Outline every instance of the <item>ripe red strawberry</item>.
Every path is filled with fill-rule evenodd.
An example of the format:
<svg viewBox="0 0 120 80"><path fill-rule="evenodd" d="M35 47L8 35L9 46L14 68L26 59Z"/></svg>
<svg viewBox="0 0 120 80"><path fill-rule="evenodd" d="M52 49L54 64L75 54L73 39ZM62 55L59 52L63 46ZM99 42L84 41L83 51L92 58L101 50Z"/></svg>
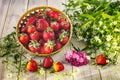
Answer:
<svg viewBox="0 0 120 80"><path fill-rule="evenodd" d="M58 22L61 23L65 21L66 21L66 17L61 17L63 18L60 18Z"/></svg>
<svg viewBox="0 0 120 80"><path fill-rule="evenodd" d="M52 41L48 40L47 43L44 44L44 53L47 54L52 53L54 49L55 44L54 41Z"/></svg>
<svg viewBox="0 0 120 80"><path fill-rule="evenodd" d="M38 70L38 65L36 61L34 60L30 60L32 61L28 62L26 69L33 72Z"/></svg>
<svg viewBox="0 0 120 80"><path fill-rule="evenodd" d="M59 37L60 38L60 42L63 44L66 44L67 43L69 39L67 31L63 30L62 31L62 32Z"/></svg>
<svg viewBox="0 0 120 80"><path fill-rule="evenodd" d="M53 64L53 59L49 56L47 57L45 57L43 61L43 67L47 69L47 68L51 68Z"/></svg>
<svg viewBox="0 0 120 80"><path fill-rule="evenodd" d="M24 24L21 28L20 26L20 32L22 33L26 33L28 28L28 26L27 28Z"/></svg>
<svg viewBox="0 0 120 80"><path fill-rule="evenodd" d="M70 23L65 21L61 23L62 29L68 30L70 27Z"/></svg>
<svg viewBox="0 0 120 80"><path fill-rule="evenodd" d="M67 35L66 37L64 37L61 41L62 44L66 44L67 43L69 39Z"/></svg>
<svg viewBox="0 0 120 80"><path fill-rule="evenodd" d="M27 33L28 31L28 34L34 33L36 31L36 27L32 25L33 26L28 26Z"/></svg>
<svg viewBox="0 0 120 80"><path fill-rule="evenodd" d="M31 41L31 43L29 43L28 47L30 51L35 53L36 52L40 53L41 49L40 44L35 40L36 41Z"/></svg>
<svg viewBox="0 0 120 80"><path fill-rule="evenodd" d="M60 42L56 41L55 44L55 49L57 50L61 48L62 48L62 44Z"/></svg>
<svg viewBox="0 0 120 80"><path fill-rule="evenodd" d="M57 20L59 19L60 13L58 11L52 10L48 10L46 13L48 17L49 15L49 17L54 19Z"/></svg>
<svg viewBox="0 0 120 80"><path fill-rule="evenodd" d="M55 21L53 22L51 22L50 26L54 31L58 31L60 27L59 23Z"/></svg>
<svg viewBox="0 0 120 80"><path fill-rule="evenodd" d="M49 26L46 31L43 32L43 37L44 41L53 40L55 39L55 35L53 29L52 30Z"/></svg>
<svg viewBox="0 0 120 80"><path fill-rule="evenodd" d="M39 41L40 46L44 46L45 41L41 38Z"/></svg>
<svg viewBox="0 0 120 80"><path fill-rule="evenodd" d="M101 54L97 56L96 60L96 64L101 65L106 65L107 64L106 60L107 60L103 54Z"/></svg>
<svg viewBox="0 0 120 80"><path fill-rule="evenodd" d="M30 35L31 40L37 40L38 41L41 37L42 39L42 33L40 32L36 32L38 31L35 32L31 34Z"/></svg>
<svg viewBox="0 0 120 80"><path fill-rule="evenodd" d="M29 38L27 34L21 34L19 39L21 43L25 46L27 46L29 41Z"/></svg>
<svg viewBox="0 0 120 80"><path fill-rule="evenodd" d="M60 71L64 70L64 65L60 62L55 62L53 65L53 67L56 72L60 72Z"/></svg>
<svg viewBox="0 0 120 80"><path fill-rule="evenodd" d="M33 16L29 18L26 23L26 26L29 26L34 24L37 18L35 17L37 16Z"/></svg>
<svg viewBox="0 0 120 80"><path fill-rule="evenodd" d="M47 21L44 19L39 19L37 25L37 29L38 31L42 31L46 30L49 25Z"/></svg>

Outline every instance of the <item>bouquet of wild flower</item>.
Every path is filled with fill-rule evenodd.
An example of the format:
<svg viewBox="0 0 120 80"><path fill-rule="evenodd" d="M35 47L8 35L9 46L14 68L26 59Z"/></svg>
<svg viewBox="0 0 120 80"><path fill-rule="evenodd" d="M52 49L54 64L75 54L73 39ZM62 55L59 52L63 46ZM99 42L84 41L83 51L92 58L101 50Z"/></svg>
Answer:
<svg viewBox="0 0 120 80"><path fill-rule="evenodd" d="M86 52L90 54L92 58L95 58L100 52L100 54L104 54L112 63L116 63L120 54L120 1L114 2L103 0L90 0L92 1L86 0L68 0L68 3L63 5L66 7L64 11L67 13L71 20L73 24L73 32L74 37L78 38L79 40L83 40L87 43Z"/></svg>

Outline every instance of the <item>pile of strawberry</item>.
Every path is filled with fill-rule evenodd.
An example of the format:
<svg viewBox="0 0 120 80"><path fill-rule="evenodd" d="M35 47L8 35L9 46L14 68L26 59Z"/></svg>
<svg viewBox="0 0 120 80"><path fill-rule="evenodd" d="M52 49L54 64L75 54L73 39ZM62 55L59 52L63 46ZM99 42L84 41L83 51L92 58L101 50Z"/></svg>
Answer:
<svg viewBox="0 0 120 80"><path fill-rule="evenodd" d="M21 24L20 28L19 26L19 40L22 44L25 47L30 51L34 53L45 54L49 54L61 48L68 42L70 35L70 23L65 15L60 12L56 10L50 9L42 9L40 10L30 14L29 18L28 16L27 18L24 22L24 24Z"/></svg>

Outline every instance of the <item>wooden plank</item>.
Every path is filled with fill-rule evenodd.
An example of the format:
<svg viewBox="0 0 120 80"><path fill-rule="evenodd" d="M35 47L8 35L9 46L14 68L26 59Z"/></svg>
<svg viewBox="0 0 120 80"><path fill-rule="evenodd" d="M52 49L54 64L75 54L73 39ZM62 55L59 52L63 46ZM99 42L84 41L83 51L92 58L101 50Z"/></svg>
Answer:
<svg viewBox="0 0 120 80"><path fill-rule="evenodd" d="M19 19L22 14L26 11L26 6L27 8L26 4L27 6L27 0L11 0L8 10L6 14L6 20L3 22L5 23L3 27L4 27L3 31L2 36L3 37L10 33L14 30L13 27L14 26L16 26ZM16 80L16 74L14 73L10 73L10 72L6 70L5 69L4 74L3 80Z"/></svg>
<svg viewBox="0 0 120 80"><path fill-rule="evenodd" d="M56 7L57 8L61 10L65 9L63 8L65 7L61 4L66 2L66 0L48 0L48 6Z"/></svg>
<svg viewBox="0 0 120 80"><path fill-rule="evenodd" d="M16 26L19 19L26 10L27 5L26 7L27 4L27 0L12 0L10 4L8 12L6 18L7 16L5 23L2 35L2 37L8 34L14 30L13 27Z"/></svg>
<svg viewBox="0 0 120 80"><path fill-rule="evenodd" d="M90 65L84 65L86 66L75 67L73 68L74 76L74 80L92 80L91 77L91 72L89 66Z"/></svg>
<svg viewBox="0 0 120 80"><path fill-rule="evenodd" d="M96 66L92 65L90 65L91 78L91 80L101 80L102 78L101 79L101 74L99 70Z"/></svg>
<svg viewBox="0 0 120 80"><path fill-rule="evenodd" d="M11 0L0 0L0 21L1 19L0 24L0 36L1 38L1 34L3 29L4 23L6 19L7 9L8 11L9 4Z"/></svg>
<svg viewBox="0 0 120 80"><path fill-rule="evenodd" d="M110 67L100 69L101 76L102 80L112 80L111 75L110 69L112 69L111 65ZM116 80L116 79L115 78L115 80Z"/></svg>
<svg viewBox="0 0 120 80"><path fill-rule="evenodd" d="M34 8L35 7L47 5L47 4L46 0L29 0L28 9Z"/></svg>

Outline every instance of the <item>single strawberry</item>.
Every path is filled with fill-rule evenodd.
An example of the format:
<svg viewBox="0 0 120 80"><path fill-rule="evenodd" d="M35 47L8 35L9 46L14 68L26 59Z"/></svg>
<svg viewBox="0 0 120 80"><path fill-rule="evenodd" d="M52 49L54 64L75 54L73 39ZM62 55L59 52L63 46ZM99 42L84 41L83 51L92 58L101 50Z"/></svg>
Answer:
<svg viewBox="0 0 120 80"><path fill-rule="evenodd" d="M21 28L20 26L20 32L23 33L27 33L28 26L27 28L24 24Z"/></svg>
<svg viewBox="0 0 120 80"><path fill-rule="evenodd" d="M48 40L47 43L44 44L44 52L45 54L49 54L53 52L54 50L55 42L53 41Z"/></svg>
<svg viewBox="0 0 120 80"><path fill-rule="evenodd" d="M61 41L62 44L66 44L68 42L69 38L67 35L66 37L64 37Z"/></svg>
<svg viewBox="0 0 120 80"><path fill-rule="evenodd" d="M37 29L38 31L42 31L46 30L49 25L47 21L44 19L39 19L37 25Z"/></svg>
<svg viewBox="0 0 120 80"><path fill-rule="evenodd" d="M29 71L34 72L38 70L38 65L36 61L34 60L30 60L32 61L28 62L26 69Z"/></svg>
<svg viewBox="0 0 120 80"><path fill-rule="evenodd" d="M40 44L39 45L38 41L34 40L35 41L31 41L28 46L28 48L31 52L35 53L36 52L40 53L41 49Z"/></svg>
<svg viewBox="0 0 120 80"><path fill-rule="evenodd" d="M43 61L43 66L45 69L50 68L52 67L53 63L53 59L49 56L47 57L45 57Z"/></svg>
<svg viewBox="0 0 120 80"><path fill-rule="evenodd" d="M59 19L60 13L58 11L52 10L48 10L47 12L46 10L46 15L49 17L54 19L57 20Z"/></svg>
<svg viewBox="0 0 120 80"><path fill-rule="evenodd" d="M55 49L57 50L61 48L62 48L62 44L60 42L56 41L55 44Z"/></svg>
<svg viewBox="0 0 120 80"><path fill-rule="evenodd" d="M63 18L60 18L58 22L61 23L65 21L66 21L66 17L61 17Z"/></svg>
<svg viewBox="0 0 120 80"><path fill-rule="evenodd" d="M26 23L26 27L27 26L33 25L36 21L37 17L36 19L36 16L33 16L29 18L28 19Z"/></svg>
<svg viewBox="0 0 120 80"><path fill-rule="evenodd" d="M61 25L62 29L67 30L70 28L70 23L66 21L62 22L61 21Z"/></svg>
<svg viewBox="0 0 120 80"><path fill-rule="evenodd" d="M29 38L27 34L21 34L19 38L20 42L25 46L27 46L29 41Z"/></svg>
<svg viewBox="0 0 120 80"><path fill-rule="evenodd" d="M36 31L36 27L32 25L31 25L27 27L29 28L27 30L28 34L34 33Z"/></svg>
<svg viewBox="0 0 120 80"><path fill-rule="evenodd" d="M50 23L50 26L54 31L58 31L60 27L59 23L55 21Z"/></svg>
<svg viewBox="0 0 120 80"><path fill-rule="evenodd" d="M64 65L60 62L55 62L53 65L53 67L56 72L60 72L60 71L64 70Z"/></svg>
<svg viewBox="0 0 120 80"><path fill-rule="evenodd" d="M107 60L105 56L103 54L99 54L101 55L98 55L95 61L96 61L96 64L101 65L106 65L107 64Z"/></svg>
<svg viewBox="0 0 120 80"><path fill-rule="evenodd" d="M55 35L53 29L52 30L49 26L46 31L43 32L43 37L44 41L53 40L55 39Z"/></svg>
<svg viewBox="0 0 120 80"><path fill-rule="evenodd" d="M68 32L64 30L61 31L63 32L59 35L60 41L62 44L66 44L67 43L69 39L68 34Z"/></svg>
<svg viewBox="0 0 120 80"><path fill-rule="evenodd" d="M31 40L35 40L39 41L40 38L42 38L42 34L44 33L40 32L36 32L38 31L35 32L31 34L30 35Z"/></svg>

